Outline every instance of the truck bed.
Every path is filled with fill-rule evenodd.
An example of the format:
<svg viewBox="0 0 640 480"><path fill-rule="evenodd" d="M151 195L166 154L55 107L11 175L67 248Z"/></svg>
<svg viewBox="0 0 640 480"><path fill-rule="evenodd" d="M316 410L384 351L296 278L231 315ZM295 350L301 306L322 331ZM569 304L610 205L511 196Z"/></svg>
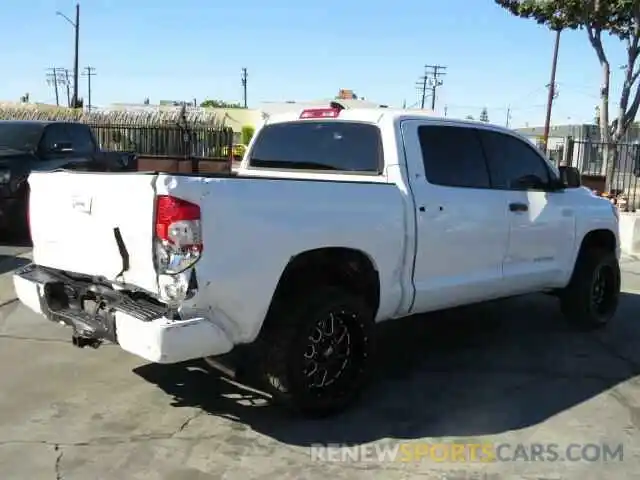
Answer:
<svg viewBox="0 0 640 480"><path fill-rule="evenodd" d="M193 308L210 304L228 316L230 327L238 340L252 338L265 315L281 274L292 257L299 253L323 247L353 248L366 253L373 261L380 274L381 290L388 296L381 300L380 316L393 314L398 308L406 288L404 271L407 224L407 199L395 185L377 182L311 180L249 177L218 174L196 176L149 173L94 173L64 172L34 173L30 178L31 196L31 223L34 263L54 269L93 276L159 295L161 286L154 262L154 216L155 200L158 195L171 195L199 205L202 212L203 255L197 264L199 293L193 304Z"/></svg>

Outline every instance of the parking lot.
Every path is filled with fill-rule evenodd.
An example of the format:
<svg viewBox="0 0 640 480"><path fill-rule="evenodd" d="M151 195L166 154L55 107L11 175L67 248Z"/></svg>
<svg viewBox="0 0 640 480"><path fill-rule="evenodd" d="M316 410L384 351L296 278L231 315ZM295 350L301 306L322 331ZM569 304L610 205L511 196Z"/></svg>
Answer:
<svg viewBox="0 0 640 480"><path fill-rule="evenodd" d="M229 479L378 478L545 478L640 478L640 325L640 261L624 258L624 294L615 326L602 333L575 333L564 326L553 297L531 296L394 322L381 326L381 353L376 382L360 406L336 418L319 421L299 420L272 406L263 396L206 369L201 362L172 366L150 365L113 347L81 350L70 346L69 331L32 314L13 299L10 271L28 260L29 247L7 246L0 248L0 479L148 479L181 480ZM515 461L442 463L429 458L417 462L313 461L309 446L316 443L383 444L426 442L505 443L527 447L533 443L623 445L625 458L612 461Z"/></svg>

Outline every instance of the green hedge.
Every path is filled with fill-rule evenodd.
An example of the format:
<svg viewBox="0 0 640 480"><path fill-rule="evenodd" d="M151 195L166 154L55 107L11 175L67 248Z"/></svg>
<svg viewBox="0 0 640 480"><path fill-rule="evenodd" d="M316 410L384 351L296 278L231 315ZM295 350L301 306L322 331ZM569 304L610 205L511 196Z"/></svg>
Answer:
<svg viewBox="0 0 640 480"><path fill-rule="evenodd" d="M244 125L242 128L241 132L242 136L242 144L247 145L248 145L252 138L255 132L255 127L254 127L250 125Z"/></svg>

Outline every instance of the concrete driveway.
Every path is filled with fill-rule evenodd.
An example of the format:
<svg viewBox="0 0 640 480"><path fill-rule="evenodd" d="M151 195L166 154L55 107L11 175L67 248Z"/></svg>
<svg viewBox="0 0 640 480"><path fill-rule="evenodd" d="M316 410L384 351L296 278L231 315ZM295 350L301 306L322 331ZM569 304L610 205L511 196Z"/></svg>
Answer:
<svg viewBox="0 0 640 480"><path fill-rule="evenodd" d="M148 479L169 480L346 478L351 479L441 478L446 479L555 478L611 479L640 478L640 381L640 325L640 263L625 258L624 296L616 324L606 332L588 334L572 332L563 325L555 301L550 297L532 296L391 323L383 327L378 381L359 407L336 418L314 422L291 418L260 395L208 371L201 362L174 366L149 365L108 345L96 351L72 348L68 330L46 322L10 300L9 267L25 262L10 257L0 260L0 289L2 297L0 312L0 478L34 480ZM337 443L387 445L416 441L521 444L527 449L532 443L624 445L624 460L544 462L442 463L427 459L419 462L330 462L311 459L309 445L317 443Z"/></svg>

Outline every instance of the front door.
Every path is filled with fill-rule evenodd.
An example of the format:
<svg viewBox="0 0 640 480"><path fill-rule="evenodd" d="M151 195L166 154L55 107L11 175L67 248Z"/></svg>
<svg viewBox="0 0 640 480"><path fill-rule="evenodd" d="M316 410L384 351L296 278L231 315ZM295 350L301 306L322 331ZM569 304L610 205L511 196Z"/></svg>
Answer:
<svg viewBox="0 0 640 480"><path fill-rule="evenodd" d="M415 289L413 312L424 312L468 303L500 296L502 289L502 264L508 242L509 217L506 205L506 192L491 189L487 166L476 130L469 127L425 120L408 120L402 123L403 135L411 188L415 200L416 216L416 248L413 278Z"/></svg>
<svg viewBox="0 0 640 480"><path fill-rule="evenodd" d="M524 140L510 134L492 131L482 131L481 135L484 150L487 156L492 180L496 188L502 188L508 194L509 224L509 244L503 267L506 283L513 293L549 287L561 281L575 244L575 215L569 199L563 190L553 191L549 188L553 179L557 180L553 171L540 154Z"/></svg>

